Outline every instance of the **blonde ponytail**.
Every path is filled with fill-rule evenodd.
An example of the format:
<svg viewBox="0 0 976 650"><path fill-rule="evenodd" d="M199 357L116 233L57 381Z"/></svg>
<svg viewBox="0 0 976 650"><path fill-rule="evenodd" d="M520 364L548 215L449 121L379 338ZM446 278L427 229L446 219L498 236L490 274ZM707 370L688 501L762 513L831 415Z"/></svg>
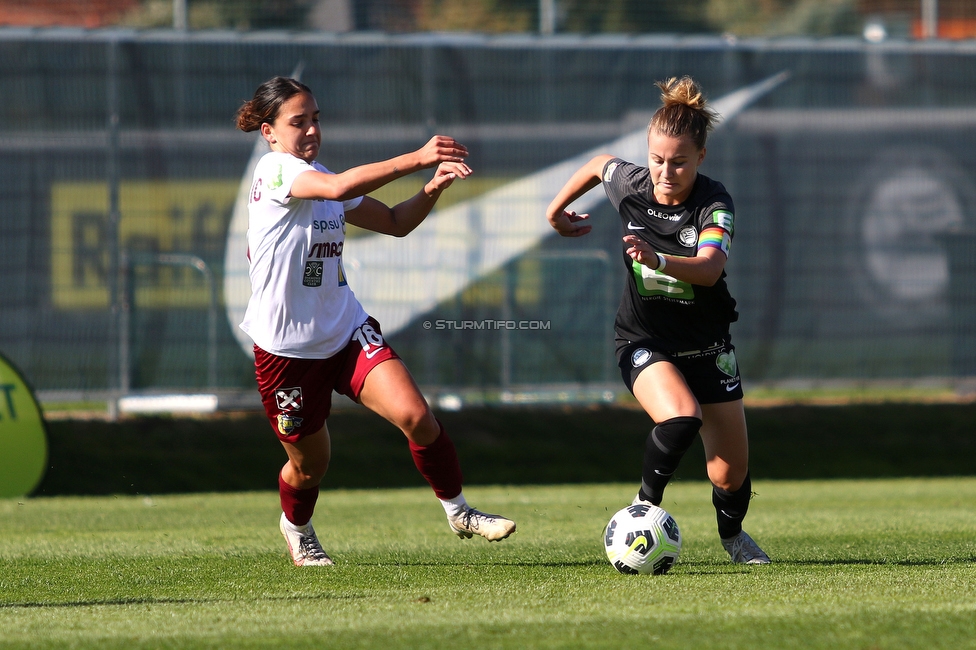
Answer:
<svg viewBox="0 0 976 650"><path fill-rule="evenodd" d="M662 106L655 112L648 127L648 136L653 131L675 138L690 137L698 149L704 149L708 133L713 128L718 116L708 105L700 86L689 76L679 78L672 78L656 84L661 91Z"/></svg>

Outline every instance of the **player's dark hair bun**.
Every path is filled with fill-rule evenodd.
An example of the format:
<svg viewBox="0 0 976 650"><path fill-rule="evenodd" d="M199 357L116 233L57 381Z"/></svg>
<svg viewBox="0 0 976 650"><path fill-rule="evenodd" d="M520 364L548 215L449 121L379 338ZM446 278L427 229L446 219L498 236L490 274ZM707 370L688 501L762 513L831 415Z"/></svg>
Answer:
<svg viewBox="0 0 976 650"><path fill-rule="evenodd" d="M303 93L312 94L308 86L294 79L279 76L262 83L256 90L252 99L245 102L238 110L236 114L236 124L238 129L247 132L251 132L259 129L264 122L273 123L277 117L282 104L296 94Z"/></svg>

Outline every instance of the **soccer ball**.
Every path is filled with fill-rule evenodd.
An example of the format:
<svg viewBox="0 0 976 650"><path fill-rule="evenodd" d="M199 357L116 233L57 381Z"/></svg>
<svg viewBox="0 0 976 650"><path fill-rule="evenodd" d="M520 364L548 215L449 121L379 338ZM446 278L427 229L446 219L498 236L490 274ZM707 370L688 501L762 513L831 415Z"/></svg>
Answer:
<svg viewBox="0 0 976 650"><path fill-rule="evenodd" d="M604 541L607 557L616 570L625 574L663 574L669 571L678 558L681 546L681 537L679 529L673 517L660 507L648 504L636 504L625 507L613 515L606 527L604 534Z"/></svg>

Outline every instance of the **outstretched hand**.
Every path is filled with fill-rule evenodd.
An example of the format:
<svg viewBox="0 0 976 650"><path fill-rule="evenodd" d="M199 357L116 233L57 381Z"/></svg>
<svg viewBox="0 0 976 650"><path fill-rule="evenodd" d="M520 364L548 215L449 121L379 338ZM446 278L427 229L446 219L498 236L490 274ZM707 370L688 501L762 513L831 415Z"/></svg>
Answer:
<svg viewBox="0 0 976 650"><path fill-rule="evenodd" d="M578 214L572 211L563 210L558 216L550 219L550 223L555 230L562 236L567 237L579 237L587 234L592 230L592 226L586 221L589 219L590 214Z"/></svg>
<svg viewBox="0 0 976 650"><path fill-rule="evenodd" d="M434 196L448 187L458 178L464 179L472 173L472 169L462 162L443 162L438 165L433 178L425 185L424 192L430 196Z"/></svg>
<svg viewBox="0 0 976 650"><path fill-rule="evenodd" d="M654 268L658 268L659 262L655 250L646 241L635 235L625 235L622 240L629 245L625 252L634 260L641 264Z"/></svg>
<svg viewBox="0 0 976 650"><path fill-rule="evenodd" d="M431 167L443 162L463 162L469 153L466 147L449 136L435 135L417 152L419 156L422 167L426 168Z"/></svg>

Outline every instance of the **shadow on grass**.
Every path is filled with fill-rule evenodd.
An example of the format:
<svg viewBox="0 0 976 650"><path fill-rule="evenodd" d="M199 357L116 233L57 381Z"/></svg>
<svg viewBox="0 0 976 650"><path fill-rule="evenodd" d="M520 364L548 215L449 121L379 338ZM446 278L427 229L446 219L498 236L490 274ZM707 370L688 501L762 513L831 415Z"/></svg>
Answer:
<svg viewBox="0 0 976 650"><path fill-rule="evenodd" d="M951 566L976 564L976 556L942 559L898 560L886 559L861 559L857 558L813 560L774 560L770 565L737 565L729 563L713 563L707 562L681 563L681 573L693 575L704 575L727 574L731 571L743 573L768 568L789 567L832 567L855 566L898 567L920 567Z"/></svg>
<svg viewBox="0 0 976 650"><path fill-rule="evenodd" d="M976 563L976 556L969 557L934 559L906 560L878 559L841 559L819 560L796 560L778 563L792 565L815 566L858 565L887 566L915 566L922 567L927 566L960 565Z"/></svg>
<svg viewBox="0 0 976 650"><path fill-rule="evenodd" d="M327 601L332 600L358 600L368 598L363 594L348 595L324 594L311 595L271 596L242 599L238 598L124 598L97 600L99 599L58 602L34 602L28 601L22 602L0 603L0 610L7 609L48 609L107 606L158 605L205 604L217 603L265 601L270 602L304 601L317 600Z"/></svg>
<svg viewBox="0 0 976 650"><path fill-rule="evenodd" d="M512 561L492 559L490 563L468 562L459 562L450 566L442 561L377 562L356 562L355 565L359 567L367 567L380 568L393 566L402 567L445 567L462 568L519 567L570 568L574 567L609 566L606 559L555 561L511 560Z"/></svg>

